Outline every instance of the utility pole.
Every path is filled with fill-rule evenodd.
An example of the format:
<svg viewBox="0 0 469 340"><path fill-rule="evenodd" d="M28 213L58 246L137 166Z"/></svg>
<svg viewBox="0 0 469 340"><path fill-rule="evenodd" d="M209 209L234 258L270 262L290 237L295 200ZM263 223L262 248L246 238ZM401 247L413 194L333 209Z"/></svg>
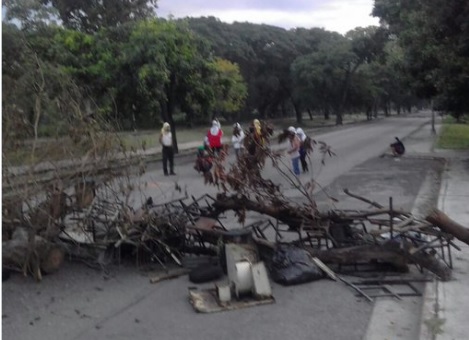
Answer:
<svg viewBox="0 0 469 340"><path fill-rule="evenodd" d="M433 98L430 103L431 107L432 117L432 134L436 134L435 123L435 112L433 106Z"/></svg>

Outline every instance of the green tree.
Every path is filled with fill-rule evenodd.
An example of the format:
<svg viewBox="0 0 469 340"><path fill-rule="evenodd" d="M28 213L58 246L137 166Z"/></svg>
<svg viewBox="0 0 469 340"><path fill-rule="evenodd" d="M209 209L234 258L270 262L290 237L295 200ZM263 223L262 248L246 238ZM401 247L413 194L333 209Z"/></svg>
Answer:
<svg viewBox="0 0 469 340"><path fill-rule="evenodd" d="M96 32L101 28L116 27L125 23L155 17L155 11L157 7L157 0L104 0L100 1L78 0L41 0L45 7L52 7L56 9L65 27L89 33Z"/></svg>
<svg viewBox="0 0 469 340"><path fill-rule="evenodd" d="M13 22L20 25L23 30L33 30L51 23L57 23L58 13L53 7L44 5L42 0L6 0L2 2L5 13L4 20L7 22Z"/></svg>
<svg viewBox="0 0 469 340"><path fill-rule="evenodd" d="M469 90L469 65L467 61L469 56L469 26L467 18L469 17L469 5L468 1L452 0L414 0L405 2L394 0L376 0L372 15L378 16L388 28L390 32L396 36L397 40L404 50L406 63L406 71L412 78L412 88L417 95L424 98L434 98L440 109L450 112L458 118L469 109L469 100L467 94Z"/></svg>
<svg viewBox="0 0 469 340"><path fill-rule="evenodd" d="M153 20L139 22L132 31L128 41L123 48L123 56L119 62L121 69L131 78L133 74L133 81L128 81L121 89L123 95L128 91L135 94L133 105L138 105L140 115L146 117L146 126L153 125L159 122L158 117L162 120L170 123L173 129L173 134L176 143L174 116L177 109L183 110L190 116L197 112L208 114L214 99L214 90L210 83L213 73L213 69L210 65L211 58L206 44L187 29L184 23L173 21ZM136 85L137 91L128 87Z"/></svg>
<svg viewBox="0 0 469 340"><path fill-rule="evenodd" d="M214 112L216 116L220 115L225 116L228 114L238 113L244 105L247 94L247 88L239 69L238 65L227 60L219 58L215 58L213 62L213 66L215 70L213 82L214 94L215 99L214 104ZM228 119L233 120L232 116Z"/></svg>

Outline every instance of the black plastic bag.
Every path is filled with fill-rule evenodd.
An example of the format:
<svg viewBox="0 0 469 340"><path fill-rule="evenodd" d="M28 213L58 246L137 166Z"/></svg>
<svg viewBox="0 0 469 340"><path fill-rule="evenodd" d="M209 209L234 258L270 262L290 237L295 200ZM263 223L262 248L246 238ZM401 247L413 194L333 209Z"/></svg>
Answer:
<svg viewBox="0 0 469 340"><path fill-rule="evenodd" d="M312 261L311 256L306 250L297 247L286 245L279 245L275 251L272 259L271 272L272 279L276 282L283 285L294 285L318 280L324 277L324 274L320 268Z"/></svg>

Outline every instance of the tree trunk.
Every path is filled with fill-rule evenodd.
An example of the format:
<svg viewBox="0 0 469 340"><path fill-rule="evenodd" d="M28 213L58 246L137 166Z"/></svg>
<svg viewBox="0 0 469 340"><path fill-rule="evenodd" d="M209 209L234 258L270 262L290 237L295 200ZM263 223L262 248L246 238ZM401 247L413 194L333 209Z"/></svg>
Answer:
<svg viewBox="0 0 469 340"><path fill-rule="evenodd" d="M326 105L324 108L324 118L325 120L329 120L330 118L330 110L329 106Z"/></svg>
<svg viewBox="0 0 469 340"><path fill-rule="evenodd" d="M262 214L270 216L284 223L294 230L299 228L303 224L309 222L314 225L314 220L305 221L305 216L311 216L313 212L308 213L299 209L286 205L278 206L264 202L250 200L245 197L241 197L236 195L230 196L222 195L218 195L216 200L212 206L215 210L214 215L216 216L228 210L239 211L246 210L255 211Z"/></svg>
<svg viewBox="0 0 469 340"><path fill-rule="evenodd" d="M427 221L439 227L442 231L452 235L464 243L469 244L469 229L464 227L450 218L444 213L438 209L434 209L426 218Z"/></svg>
<svg viewBox="0 0 469 340"><path fill-rule="evenodd" d="M389 112L388 105L387 101L386 101L383 106L383 109L386 117L390 116L389 115Z"/></svg>
<svg viewBox="0 0 469 340"><path fill-rule="evenodd" d="M296 116L296 120L298 124L299 125L301 126L303 122L301 109L298 104L294 101L292 99L292 103L295 110Z"/></svg>
<svg viewBox="0 0 469 340"><path fill-rule="evenodd" d="M451 279L451 269L445 265L432 255L422 252L410 253L412 246L408 243L390 242L384 245L363 245L340 248L324 249L320 249L308 247L304 248L313 256L325 263L348 265L378 262L392 264L398 271L408 271L407 263L415 263L425 268L434 273L444 281ZM255 238L262 259L267 262L271 259L275 251L275 244L265 240Z"/></svg>

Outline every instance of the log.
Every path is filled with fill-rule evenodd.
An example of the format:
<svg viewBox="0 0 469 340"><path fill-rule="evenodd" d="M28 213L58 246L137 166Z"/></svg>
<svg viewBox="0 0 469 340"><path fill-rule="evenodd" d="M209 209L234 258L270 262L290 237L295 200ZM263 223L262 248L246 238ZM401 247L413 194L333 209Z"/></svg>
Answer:
<svg viewBox="0 0 469 340"><path fill-rule="evenodd" d="M190 270L186 268L178 268L164 273L160 273L154 276L150 277L150 283L157 283L161 281L168 280L174 278L180 277L180 276L188 274Z"/></svg>
<svg viewBox="0 0 469 340"><path fill-rule="evenodd" d="M2 266L9 268L15 268L27 274L32 274L36 279L40 280L43 273L49 274L58 270L61 266L64 260L64 252L62 248L55 244L37 235L29 240L27 232L24 228L19 228L15 232L11 240L2 243Z"/></svg>
<svg viewBox="0 0 469 340"><path fill-rule="evenodd" d="M433 256L424 252L410 253L414 248L412 244L407 242L400 243L394 242L390 242L382 245L365 245L340 248L327 249L327 250L308 247L304 247L313 256L325 263L348 265L360 263L369 263L376 261L393 265L397 270L404 271L408 270L407 264L410 262L417 264L426 269L432 272L444 281L451 279L451 272L450 268ZM275 244L268 241L255 238L261 257L264 261L268 262L274 253L275 249Z"/></svg>
<svg viewBox="0 0 469 340"><path fill-rule="evenodd" d="M49 249L43 252L44 255L41 257L40 267L42 271L47 274L51 274L57 271L62 265L64 261L64 252L61 248L56 245L50 244Z"/></svg>
<svg viewBox="0 0 469 340"><path fill-rule="evenodd" d="M445 264L432 255L422 251L415 252L413 251L415 248L413 244L407 241L403 241L400 243L394 242L390 242L386 243L383 247L388 250L390 250L400 255L407 260L420 266L430 271L439 277L443 281L447 281L451 279L451 269Z"/></svg>
<svg viewBox="0 0 469 340"><path fill-rule="evenodd" d="M398 271L408 271L407 262L408 262L402 255L397 253L391 249L386 249L378 245L364 245L360 246L355 246L343 248L335 248L326 250L310 248L309 247L305 248L310 252L312 256L316 257L324 263L329 263L345 265L351 265L359 263L370 263L376 261L393 265Z"/></svg>
<svg viewBox="0 0 469 340"><path fill-rule="evenodd" d="M450 218L443 212L438 209L434 209L428 216L427 214L426 220L439 228L444 232L452 235L464 243L469 244L469 228L466 228Z"/></svg>
<svg viewBox="0 0 469 340"><path fill-rule="evenodd" d="M309 247L304 248L314 257L325 263L348 265L353 265L359 263L369 263L373 261L379 261L391 264L396 267L397 270L407 271L407 260L403 258L401 254L397 254L392 250L387 250L378 245L363 245L359 246L355 246L342 248L324 249L320 249ZM272 242L254 237L254 240L259 250L260 255L263 261L269 262L275 251L275 244Z"/></svg>
<svg viewBox="0 0 469 340"><path fill-rule="evenodd" d="M243 196L234 195L228 196L224 194L219 194L212 206L215 210L214 215L216 216L228 210L238 211L245 210L255 211L262 214L270 216L286 224L292 229L298 229L305 224L314 225L315 222L312 218L311 213L300 208L291 206L285 203L279 204L274 204L270 202L253 201Z"/></svg>

